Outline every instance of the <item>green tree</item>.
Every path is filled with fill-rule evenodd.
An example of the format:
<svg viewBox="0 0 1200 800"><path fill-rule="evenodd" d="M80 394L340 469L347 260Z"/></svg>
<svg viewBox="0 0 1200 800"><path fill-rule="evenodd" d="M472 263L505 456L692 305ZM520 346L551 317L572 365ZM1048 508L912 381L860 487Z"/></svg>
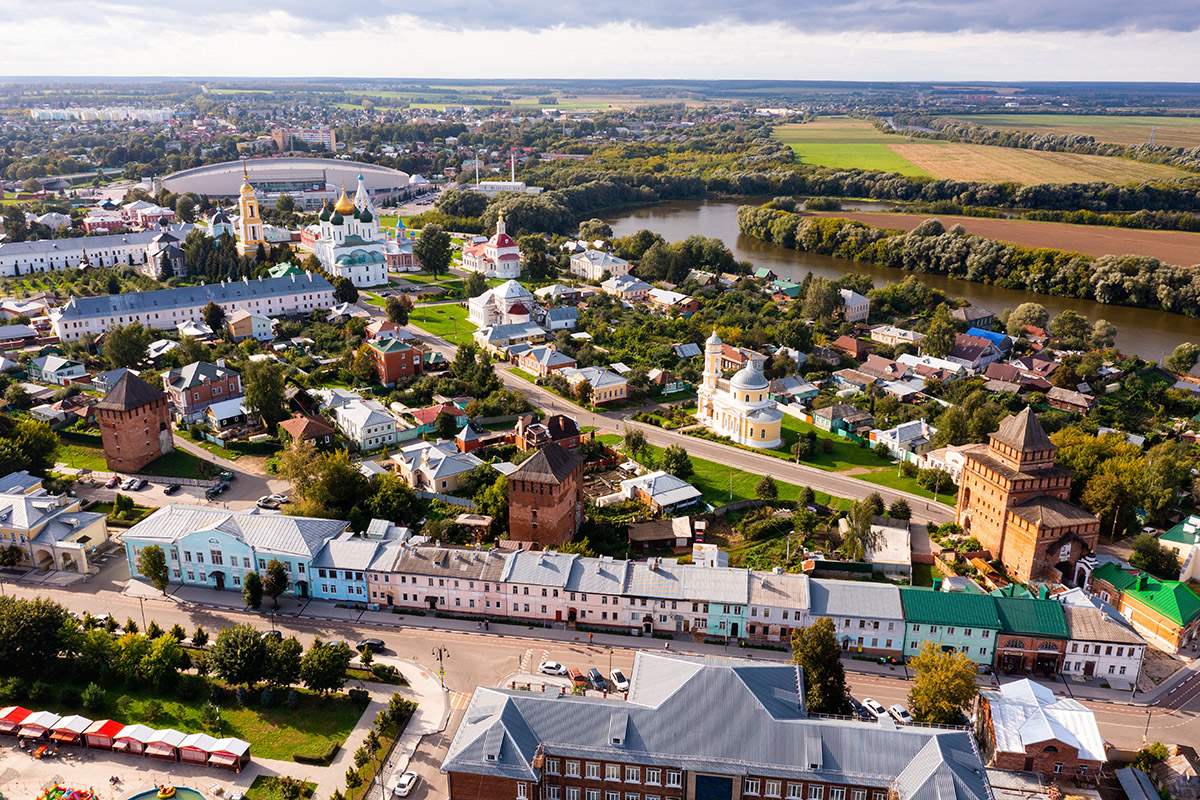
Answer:
<svg viewBox="0 0 1200 800"><path fill-rule="evenodd" d="M412 300L406 295L392 295L387 298L385 306L387 317L390 321L398 325L407 325L413 306Z"/></svg>
<svg viewBox="0 0 1200 800"><path fill-rule="evenodd" d="M1151 772L1155 765L1164 761L1171 755L1165 745L1159 741L1156 741L1150 745L1142 748L1137 752L1133 766L1147 773Z"/></svg>
<svg viewBox="0 0 1200 800"><path fill-rule="evenodd" d="M257 610L261 606L263 595L263 587L261 579L257 572L250 571L246 573L243 578L242 596L243 602L246 606Z"/></svg>
<svg viewBox="0 0 1200 800"><path fill-rule="evenodd" d="M908 698L911 712L917 722L936 725L956 724L961 720L962 710L969 707L978 693L976 678L977 670L975 662L964 653L953 651L943 652L934 642L926 642L919 654L908 663L915 674Z"/></svg>
<svg viewBox="0 0 1200 800"><path fill-rule="evenodd" d="M181 222L192 223L196 221L195 209L196 205L195 200L192 195L185 193L178 198L175 205L175 212L177 217Z"/></svg>
<svg viewBox="0 0 1200 800"><path fill-rule="evenodd" d="M458 430L457 420L455 416L446 411L442 411L437 416L434 422L434 426L438 436L442 439L451 440L455 438Z"/></svg>
<svg viewBox="0 0 1200 800"><path fill-rule="evenodd" d="M471 298L476 297L486 292L488 287L486 279L481 273L475 272L471 272L466 279L464 290L464 296Z"/></svg>
<svg viewBox="0 0 1200 800"><path fill-rule="evenodd" d="M825 278L817 277L810 283L801 308L801 313L807 318L818 320L830 318L840 306L841 298L839 288L830 280Z"/></svg>
<svg viewBox="0 0 1200 800"><path fill-rule="evenodd" d="M271 639L267 641L267 679L273 684L279 686L290 686L299 682L300 677L303 648L297 638L293 636L278 640Z"/></svg>
<svg viewBox="0 0 1200 800"><path fill-rule="evenodd" d="M574 390L575 398L580 405L587 406L591 403L593 393L593 389L590 381L586 379L582 379L575 385Z"/></svg>
<svg viewBox="0 0 1200 800"><path fill-rule="evenodd" d="M163 550L159 545L151 545L141 549L136 560L138 572L165 596L170 577L170 569Z"/></svg>
<svg viewBox="0 0 1200 800"><path fill-rule="evenodd" d="M625 453L629 458L636 460L648 452L648 444L642 431L635 428L627 428L622 439L622 446Z"/></svg>
<svg viewBox="0 0 1200 800"><path fill-rule="evenodd" d="M272 600L274 609L279 609L278 597L286 591L288 584L288 572L285 564L277 559L272 558L266 565L266 575L262 582L263 593Z"/></svg>
<svg viewBox="0 0 1200 800"><path fill-rule="evenodd" d="M414 491L399 475L390 472L377 477L374 482L373 491L366 502L367 509L373 518L387 520L398 523L407 524L415 522L418 516L418 499ZM465 490L461 480L458 488L470 496L475 493ZM492 468L485 464L475 469L486 467L494 472Z"/></svg>
<svg viewBox="0 0 1200 800"><path fill-rule="evenodd" d="M208 327L212 329L215 335L220 336L224 326L226 314L224 308L211 300L201 309L201 316L203 321Z"/></svg>
<svg viewBox="0 0 1200 800"><path fill-rule="evenodd" d="M1021 304L1009 314L1007 321L1007 330L1010 336L1021 337L1023 326L1030 326L1045 329L1049 320L1049 312L1040 304L1031 302Z"/></svg>
<svg viewBox="0 0 1200 800"><path fill-rule="evenodd" d="M518 242L519 248L525 259L525 267L531 280L537 282L544 280L550 276L551 269L550 262L547 256L547 249L545 239L540 235L528 235L521 238Z"/></svg>
<svg viewBox="0 0 1200 800"><path fill-rule="evenodd" d="M1166 441L1153 446L1146 454L1144 461L1143 481L1144 491L1142 506L1151 522L1158 523L1165 521L1173 507L1177 505L1179 493L1187 489L1190 482L1192 465L1185 446L1175 441Z"/></svg>
<svg viewBox="0 0 1200 800"><path fill-rule="evenodd" d="M765 475L760 478L755 487L755 494L757 498L764 500L773 500L777 498L778 494L778 488L776 483L772 477Z"/></svg>
<svg viewBox="0 0 1200 800"><path fill-rule="evenodd" d="M872 520L875 515L871 504L865 501L853 503L847 517L849 526L844 536L840 549L842 556L850 561L863 561L881 542L882 534L872 526Z"/></svg>
<svg viewBox="0 0 1200 800"><path fill-rule="evenodd" d="M1134 541L1132 546L1133 552L1129 558L1130 565L1138 569L1144 570L1164 579L1175 580L1179 579L1180 569L1179 559L1174 550L1163 546L1154 536L1147 534L1141 534Z"/></svg>
<svg viewBox="0 0 1200 800"><path fill-rule="evenodd" d="M1093 324L1091 335L1091 346L1096 349L1105 349L1113 347L1117 332L1116 326L1104 319L1099 319Z"/></svg>
<svg viewBox="0 0 1200 800"><path fill-rule="evenodd" d="M670 474L681 479L685 479L693 474L693 467L690 457L685 449L680 444L672 444L665 449L662 456L661 468Z"/></svg>
<svg viewBox="0 0 1200 800"><path fill-rule="evenodd" d="M5 392L5 404L12 410L25 410L32 406L32 399L22 384L17 382L14 382L10 384Z"/></svg>
<svg viewBox="0 0 1200 800"><path fill-rule="evenodd" d="M289 193L283 192L276 198L275 209L280 212L287 214L293 213L295 209L295 203L293 198Z"/></svg>
<svg viewBox="0 0 1200 800"><path fill-rule="evenodd" d="M943 358L953 350L955 344L956 330L953 320L950 316L947 306L943 303L936 308L929 325L924 339L920 342L922 353L938 358Z"/></svg>
<svg viewBox="0 0 1200 800"><path fill-rule="evenodd" d="M1190 342L1183 342L1176 347L1171 355L1166 360L1166 366L1172 371L1178 373L1187 373L1194 367L1200 354L1200 346Z"/></svg>
<svg viewBox="0 0 1200 800"><path fill-rule="evenodd" d="M148 346L151 339L151 331L139 323L134 322L124 326L114 326L105 334L103 342L103 354L106 361L114 368L133 368L146 359Z"/></svg>
<svg viewBox="0 0 1200 800"><path fill-rule="evenodd" d="M338 276L331 281L334 288L333 299L338 303L354 303L358 301L359 293L353 282L349 279L344 277Z"/></svg>
<svg viewBox="0 0 1200 800"><path fill-rule="evenodd" d="M209 638L208 634L202 626L197 626L192 635L191 642L194 647L203 648L207 645Z"/></svg>
<svg viewBox="0 0 1200 800"><path fill-rule="evenodd" d="M893 519L902 520L907 520L911 519L911 509L907 501L902 498L898 498L887 508L887 516Z"/></svg>
<svg viewBox="0 0 1200 800"><path fill-rule="evenodd" d="M1093 329L1086 317L1070 309L1066 309L1053 318L1050 324L1049 333L1064 344L1071 347L1086 347L1092 335Z"/></svg>
<svg viewBox="0 0 1200 800"><path fill-rule="evenodd" d="M435 224L425 225L413 247L413 254L416 260L425 271L436 277L446 272L450 266L452 253L450 236L441 225Z"/></svg>
<svg viewBox="0 0 1200 800"><path fill-rule="evenodd" d="M171 687L178 678L180 668L184 662L185 654L181 644L174 637L165 634L151 640L148 648L140 663L141 674L156 688L162 690Z"/></svg>
<svg viewBox="0 0 1200 800"><path fill-rule="evenodd" d="M793 663L801 666L807 710L811 714L845 714L849 709L849 691L840 655L834 623L829 617L822 617L812 624L794 629L792 636Z"/></svg>
<svg viewBox="0 0 1200 800"><path fill-rule="evenodd" d="M209 651L209 662L213 671L229 684L241 684L251 688L263 678L266 665L266 645L260 633L247 623L222 629Z"/></svg>
<svg viewBox="0 0 1200 800"><path fill-rule="evenodd" d="M286 382L282 366L277 361L265 360L249 361L242 371L242 382L246 405L254 409L262 418L267 427L273 429L277 424L288 416L285 406L285 396Z"/></svg>
<svg viewBox="0 0 1200 800"><path fill-rule="evenodd" d="M303 657L300 667L300 676L305 686L313 691L319 692L324 695L341 688L345 682L352 655L350 648L344 642L328 643L316 638Z"/></svg>

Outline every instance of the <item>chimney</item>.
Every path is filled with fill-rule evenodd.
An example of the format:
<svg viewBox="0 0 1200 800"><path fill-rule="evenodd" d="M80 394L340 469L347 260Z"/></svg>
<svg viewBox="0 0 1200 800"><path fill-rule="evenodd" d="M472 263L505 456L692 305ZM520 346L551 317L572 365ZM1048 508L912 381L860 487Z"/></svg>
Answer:
<svg viewBox="0 0 1200 800"><path fill-rule="evenodd" d="M1144 572L1138 574L1136 581L1136 588L1139 590L1145 590L1147 582L1147 576Z"/></svg>

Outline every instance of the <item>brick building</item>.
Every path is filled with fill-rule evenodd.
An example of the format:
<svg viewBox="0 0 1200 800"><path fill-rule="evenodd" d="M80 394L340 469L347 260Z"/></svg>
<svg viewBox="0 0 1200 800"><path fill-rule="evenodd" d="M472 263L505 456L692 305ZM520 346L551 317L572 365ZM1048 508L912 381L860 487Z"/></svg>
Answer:
<svg viewBox="0 0 1200 800"><path fill-rule="evenodd" d="M1051 689L1026 679L1002 685L999 691L981 691L975 722L977 738L982 744L984 762L997 769L1033 771L1051 780L1065 778L1081 782L1095 782L1107 760L1105 743L1099 732L1093 712L1073 699L1056 697Z"/></svg>
<svg viewBox="0 0 1200 800"><path fill-rule="evenodd" d="M540 421L533 414L520 416L515 427L515 442L518 448L523 451L539 449L552 442L570 451L577 451L581 442L581 432L575 420L562 414L555 414L547 416L544 421Z"/></svg>
<svg viewBox="0 0 1200 800"><path fill-rule="evenodd" d="M1011 576L1022 582L1044 577L1060 580L1068 585L1084 585L1095 563L1093 555L1099 537L1099 519L1069 502L1072 473L1053 462L1057 450L1029 407L1016 415L1005 418L987 445L970 445L962 450L964 461L956 510L956 522L1006 565Z"/></svg>
<svg viewBox="0 0 1200 800"><path fill-rule="evenodd" d="M1150 645L1173 653L1200 637L1200 597L1186 584L1176 580L1164 580L1152 577L1143 572L1128 571L1111 562L1107 562L1096 569L1091 576L1091 592L1102 600L1115 606L1120 613Z"/></svg>
<svg viewBox="0 0 1200 800"><path fill-rule="evenodd" d="M549 443L540 449L536 454L520 464L508 477L510 539L514 542L525 542L544 547L558 546L571 541L581 524L583 513L583 459L555 443Z"/></svg>
<svg viewBox="0 0 1200 800"><path fill-rule="evenodd" d="M225 367L223 362L216 364L198 361L184 367L170 370L163 377L163 383L169 397L172 411L183 422L195 422L203 418L208 407L215 403L244 396L238 373Z"/></svg>
<svg viewBox="0 0 1200 800"><path fill-rule="evenodd" d="M985 772L969 731L863 723L844 719L810 718L805 707L799 667L745 660L708 659L638 651L625 700L478 687L440 769L448 775L449 800L752 800L776 798L799 800L984 800L991 797Z"/></svg>
<svg viewBox="0 0 1200 800"><path fill-rule="evenodd" d="M996 651L997 666L1006 673L1027 672L1049 676L1057 674L1062 667L1067 644L1070 638L1062 605L1052 599L993 597L1000 622Z"/></svg>
<svg viewBox="0 0 1200 800"><path fill-rule="evenodd" d="M421 374L422 370L421 353L414 347L395 337L373 339L366 344L372 357L375 372L381 384L385 386L393 386L398 380Z"/></svg>
<svg viewBox="0 0 1200 800"><path fill-rule="evenodd" d="M161 456L174 450L167 393L152 387L132 372L126 372L95 407L107 466L114 471L135 472Z"/></svg>

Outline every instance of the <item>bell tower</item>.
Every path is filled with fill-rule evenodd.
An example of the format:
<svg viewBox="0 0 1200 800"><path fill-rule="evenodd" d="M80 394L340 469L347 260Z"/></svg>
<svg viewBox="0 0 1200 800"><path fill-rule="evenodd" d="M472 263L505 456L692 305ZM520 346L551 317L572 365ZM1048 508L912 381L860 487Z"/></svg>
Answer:
<svg viewBox="0 0 1200 800"><path fill-rule="evenodd" d="M245 161L243 161L244 181L239 194L238 251L241 256L250 257L256 254L258 246L265 243L263 232L263 225L259 210L258 200L248 178L248 171Z"/></svg>

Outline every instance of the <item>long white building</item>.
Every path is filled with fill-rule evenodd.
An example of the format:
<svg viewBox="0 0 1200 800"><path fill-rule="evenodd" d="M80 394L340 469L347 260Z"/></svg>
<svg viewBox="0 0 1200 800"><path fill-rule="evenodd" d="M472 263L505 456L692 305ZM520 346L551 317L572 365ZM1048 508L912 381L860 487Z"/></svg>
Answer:
<svg viewBox="0 0 1200 800"><path fill-rule="evenodd" d="M271 317L308 312L333 307L333 287L324 277L307 272L302 275L226 282L145 292L91 297L74 297L64 305L49 312L53 330L62 341L74 341L88 334L96 335L114 326L137 322L154 329L169 330L186 321L201 321L202 308L211 301L224 308L227 316L236 311L243 310Z"/></svg>
<svg viewBox="0 0 1200 800"><path fill-rule="evenodd" d="M162 231L156 228L144 231L72 238L0 243L0 275L11 276L78 268L85 254L92 267L112 266L116 264L140 266L146 263L151 246ZM182 242L194 226L189 223L165 228L171 236Z"/></svg>

